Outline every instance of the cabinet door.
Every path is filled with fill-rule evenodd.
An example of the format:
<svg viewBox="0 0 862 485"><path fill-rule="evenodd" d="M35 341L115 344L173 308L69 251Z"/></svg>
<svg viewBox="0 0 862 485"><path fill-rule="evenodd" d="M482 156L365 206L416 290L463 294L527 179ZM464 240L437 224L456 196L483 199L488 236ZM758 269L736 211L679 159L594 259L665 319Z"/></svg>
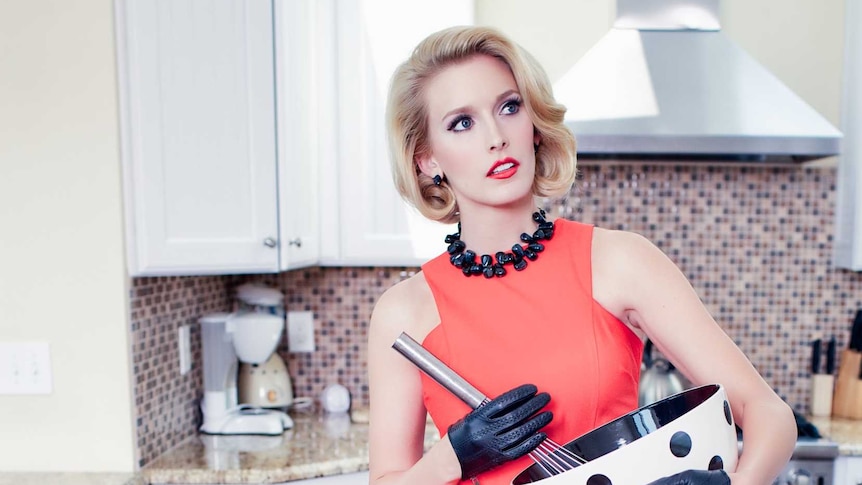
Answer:
<svg viewBox="0 0 862 485"><path fill-rule="evenodd" d="M271 0L122 0L117 3L118 42L125 192L130 274L135 275L200 274L278 271L278 235L272 9Z"/></svg>
<svg viewBox="0 0 862 485"><path fill-rule="evenodd" d="M473 2L450 0L431 2L389 2L370 0L337 2L338 54L338 152L337 169L329 167L329 173L336 174L331 185L321 185L321 190L332 195L323 197L323 234L340 234L339 239L323 238L321 260L325 264L374 265L391 266L418 265L446 249L442 238L455 228L428 221L402 201L392 183L384 117L389 81L394 69L407 58L418 42L432 32L454 25L473 23Z"/></svg>
<svg viewBox="0 0 862 485"><path fill-rule="evenodd" d="M277 115L278 119L279 215L281 234L281 270L287 270L317 264L319 257L319 168L322 158L334 160L335 74L335 33L333 0L275 0L275 50Z"/></svg>
<svg viewBox="0 0 862 485"><path fill-rule="evenodd" d="M862 81L862 21L862 5L858 2L846 2L845 20L844 85L842 119L842 128L844 132L843 147L837 174L837 191L834 252L834 262L836 266L862 272L862 161Z"/></svg>

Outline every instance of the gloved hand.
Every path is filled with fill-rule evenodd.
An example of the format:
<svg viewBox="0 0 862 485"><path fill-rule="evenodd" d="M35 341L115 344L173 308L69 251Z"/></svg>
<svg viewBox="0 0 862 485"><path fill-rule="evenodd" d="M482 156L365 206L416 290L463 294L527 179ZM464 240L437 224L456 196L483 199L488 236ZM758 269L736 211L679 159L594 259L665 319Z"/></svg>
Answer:
<svg viewBox="0 0 862 485"><path fill-rule="evenodd" d="M509 391L474 410L448 428L448 437L461 466L463 479L468 479L510 460L523 456L538 446L546 437L545 433L536 432L552 420L552 413L548 411L535 414L550 401L550 396L546 393L537 394L537 387L531 384L525 384Z"/></svg>
<svg viewBox="0 0 862 485"><path fill-rule="evenodd" d="M647 485L730 485L730 478L724 470L713 470L709 471L699 470L688 470L666 477L660 478Z"/></svg>

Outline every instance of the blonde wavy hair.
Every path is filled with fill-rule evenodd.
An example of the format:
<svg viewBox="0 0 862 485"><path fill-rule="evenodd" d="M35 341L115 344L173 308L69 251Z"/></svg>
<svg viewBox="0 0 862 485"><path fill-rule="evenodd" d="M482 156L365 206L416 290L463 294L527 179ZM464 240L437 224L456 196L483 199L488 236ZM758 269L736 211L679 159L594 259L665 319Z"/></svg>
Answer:
<svg viewBox="0 0 862 485"><path fill-rule="evenodd" d="M560 196L568 192L576 176L576 147L574 135L563 124L566 108L554 100L549 79L540 64L527 52L495 29L475 26L460 26L442 30L427 37L416 47L410 57L396 69L391 81L386 116L391 154L392 172L396 188L403 198L414 206L427 218L444 223L456 222L459 218L457 202L451 189L445 181L439 186L419 170L416 159L431 154L427 133L427 111L423 94L425 83L446 67L466 60L477 55L487 55L502 60L510 67L523 100L523 105L541 139L536 155L536 168L532 191L534 195L542 197Z"/></svg>

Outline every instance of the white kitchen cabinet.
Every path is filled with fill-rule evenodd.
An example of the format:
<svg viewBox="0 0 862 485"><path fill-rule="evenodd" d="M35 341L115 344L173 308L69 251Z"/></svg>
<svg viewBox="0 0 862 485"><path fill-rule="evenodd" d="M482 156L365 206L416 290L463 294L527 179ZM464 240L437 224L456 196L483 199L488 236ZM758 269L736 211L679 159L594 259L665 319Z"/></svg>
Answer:
<svg viewBox="0 0 862 485"><path fill-rule="evenodd" d="M834 262L837 266L858 271L862 270L862 5L858 2L846 1L845 17L844 89L842 107L842 130L844 134L843 144L837 175L836 226Z"/></svg>
<svg viewBox="0 0 862 485"><path fill-rule="evenodd" d="M305 90L319 75L306 65L311 57L300 50L301 39L316 31L314 1L280 1L274 5L271 0L121 0L117 2L118 50L129 271L131 275L212 274L272 272L317 262L316 170L317 144L313 129L304 124L316 107ZM315 39L305 39L305 46L317 46Z"/></svg>
<svg viewBox="0 0 862 485"><path fill-rule="evenodd" d="M442 238L456 228L428 221L402 201L395 189L391 178L384 115L390 77L398 64L407 58L418 42L430 33L449 26L469 24L473 21L473 2L450 0L434 2L387 2L376 0L357 0L337 2L338 99L337 114L338 154L336 160L325 161L320 170L327 177L321 187L322 220L321 263L325 265L376 265L385 266L418 265L446 249Z"/></svg>
<svg viewBox="0 0 862 485"><path fill-rule="evenodd" d="M335 160L332 136L335 112L335 19L334 1L330 0L275 0L274 5L278 167L279 187L280 271L318 264L320 254L319 166L323 160Z"/></svg>
<svg viewBox="0 0 862 485"><path fill-rule="evenodd" d="M391 182L384 118L385 102L390 74L424 36L447 26L472 23L473 3L459 0L431 3L393 2L378 0L117 0L118 49L129 270L132 276L277 272L309 265L418 265L445 249L442 238L456 228L427 221L400 199Z"/></svg>

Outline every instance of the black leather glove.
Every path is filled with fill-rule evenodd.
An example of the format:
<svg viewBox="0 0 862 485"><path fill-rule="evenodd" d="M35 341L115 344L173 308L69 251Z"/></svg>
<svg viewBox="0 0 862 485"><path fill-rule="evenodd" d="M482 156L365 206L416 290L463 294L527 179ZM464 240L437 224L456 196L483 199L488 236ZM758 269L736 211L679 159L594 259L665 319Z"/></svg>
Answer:
<svg viewBox="0 0 862 485"><path fill-rule="evenodd" d="M550 401L550 396L546 393L537 394L537 387L528 383L509 391L474 410L448 428L448 436L461 466L463 479L468 479L510 460L523 456L534 449L545 439L546 435L537 431L552 421L552 413L548 411L535 414Z"/></svg>
<svg viewBox="0 0 862 485"><path fill-rule="evenodd" d="M730 485L730 478L724 470L713 470L709 471L699 470L687 470L670 476L661 478L652 482L647 485Z"/></svg>

